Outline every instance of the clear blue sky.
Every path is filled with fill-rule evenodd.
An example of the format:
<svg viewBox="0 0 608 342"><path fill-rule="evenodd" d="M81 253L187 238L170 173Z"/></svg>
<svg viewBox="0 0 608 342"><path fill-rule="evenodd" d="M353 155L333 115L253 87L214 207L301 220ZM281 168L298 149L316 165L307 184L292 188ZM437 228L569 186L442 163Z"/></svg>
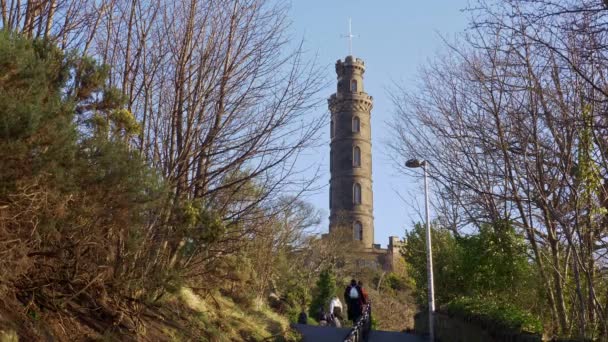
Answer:
<svg viewBox="0 0 608 342"><path fill-rule="evenodd" d="M352 18L352 33L360 37L353 39L353 55L365 60L366 70L364 83L366 92L374 97L374 107L372 113L372 137L374 209L375 223L375 242L386 246L390 235L403 236L405 229L410 229L411 223L420 219L420 214L409 202L419 202L422 197L420 181L408 176L398 174L387 154L386 137L394 109L389 99L388 90L395 81L406 86L415 85L418 68L443 48L442 36L450 39L467 28L467 13L460 11L467 6L467 0L429 0L423 1L401 0L292 0L290 12L293 37L304 39L304 47L308 55L316 55L330 82L323 96L327 97L335 91L335 79L334 62L348 55L348 42L339 36L348 32L348 17ZM318 193L306 199L324 212L321 232L328 230L329 126L322 134L323 146L304 157L306 163L320 165L323 173L319 185L325 187ZM327 107L319 108L329 115Z"/></svg>

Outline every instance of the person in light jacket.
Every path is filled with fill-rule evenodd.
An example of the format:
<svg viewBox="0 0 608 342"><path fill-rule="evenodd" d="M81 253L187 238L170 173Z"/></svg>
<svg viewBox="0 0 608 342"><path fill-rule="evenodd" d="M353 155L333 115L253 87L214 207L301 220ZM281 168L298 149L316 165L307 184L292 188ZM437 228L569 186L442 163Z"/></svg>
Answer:
<svg viewBox="0 0 608 342"><path fill-rule="evenodd" d="M333 297L330 302L329 307L329 313L340 319L342 319L342 317L343 307L341 302L337 296L333 296Z"/></svg>

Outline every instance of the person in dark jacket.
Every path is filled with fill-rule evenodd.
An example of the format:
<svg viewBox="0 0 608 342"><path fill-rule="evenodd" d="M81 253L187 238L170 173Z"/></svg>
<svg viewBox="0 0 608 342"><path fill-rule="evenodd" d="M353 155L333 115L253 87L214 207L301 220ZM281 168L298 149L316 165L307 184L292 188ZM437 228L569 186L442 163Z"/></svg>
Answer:
<svg viewBox="0 0 608 342"><path fill-rule="evenodd" d="M344 294L345 303L347 304L348 310L347 308L348 319L355 323L362 314L362 305L364 298L361 288L357 285L357 281L354 279L352 279L350 285L346 287Z"/></svg>
<svg viewBox="0 0 608 342"><path fill-rule="evenodd" d="M298 317L298 323L301 324L307 324L308 322L308 317L304 309L300 312L300 313Z"/></svg>

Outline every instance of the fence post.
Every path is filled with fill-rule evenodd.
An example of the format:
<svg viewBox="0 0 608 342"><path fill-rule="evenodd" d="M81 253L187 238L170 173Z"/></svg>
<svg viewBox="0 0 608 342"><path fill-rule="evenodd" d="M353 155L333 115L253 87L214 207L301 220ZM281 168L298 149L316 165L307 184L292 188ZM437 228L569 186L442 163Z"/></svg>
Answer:
<svg viewBox="0 0 608 342"><path fill-rule="evenodd" d="M365 304L365 306L361 316L355 323L353 327L343 342L358 342L367 341L370 332L372 327L371 316L371 303Z"/></svg>

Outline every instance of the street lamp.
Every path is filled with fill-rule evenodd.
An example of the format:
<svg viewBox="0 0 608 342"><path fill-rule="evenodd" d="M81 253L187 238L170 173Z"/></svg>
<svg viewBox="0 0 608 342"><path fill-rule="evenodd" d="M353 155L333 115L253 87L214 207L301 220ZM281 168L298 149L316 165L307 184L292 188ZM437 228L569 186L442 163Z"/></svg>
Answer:
<svg viewBox="0 0 608 342"><path fill-rule="evenodd" d="M422 167L424 172L425 203L426 223L427 265L428 287L429 324L430 341L434 341L434 313L435 309L434 296L433 268L432 263L431 229L430 226L429 202L428 187L428 175L427 168L428 162L424 160L412 159L406 161L405 166L409 168L417 168Z"/></svg>

